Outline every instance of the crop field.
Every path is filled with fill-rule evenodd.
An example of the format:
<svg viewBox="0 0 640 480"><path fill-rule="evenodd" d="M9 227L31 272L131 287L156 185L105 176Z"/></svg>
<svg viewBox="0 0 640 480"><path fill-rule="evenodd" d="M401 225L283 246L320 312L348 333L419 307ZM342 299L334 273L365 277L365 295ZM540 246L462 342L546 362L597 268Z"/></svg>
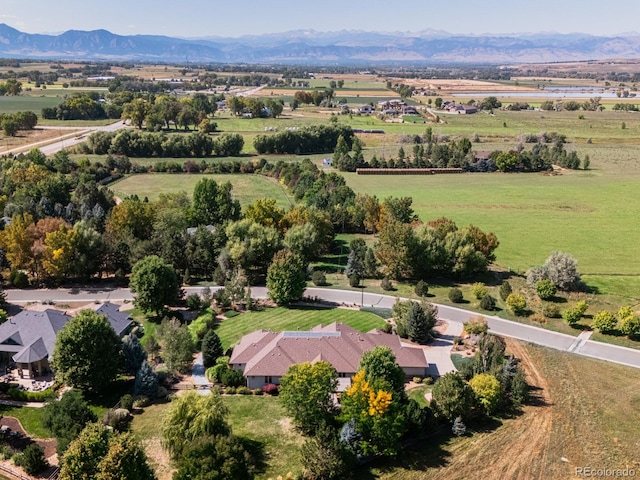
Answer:
<svg viewBox="0 0 640 480"><path fill-rule="evenodd" d="M14 113L20 111L31 111L40 116L43 108L54 107L60 103L62 99L54 96L32 96L21 95L17 96L0 96L0 112L5 113Z"/></svg>
<svg viewBox="0 0 640 480"><path fill-rule="evenodd" d="M175 193L183 191L191 195L197 182L204 178L209 178L221 183L229 181L233 187L233 196L240 201L242 205L247 205L258 199L267 197L276 199L279 206L286 207L290 205L289 198L281 186L271 179L263 176L235 174L226 175L204 174L144 174L130 176L112 186L116 195L122 196L137 195L141 198L147 197L150 201L157 200L161 194Z"/></svg>
<svg viewBox="0 0 640 480"><path fill-rule="evenodd" d="M360 331L368 331L375 328L383 328L386 324L381 318L371 313L354 310L331 308L310 308L305 307L291 308L279 307L275 308L267 308L261 311L253 311L239 315L230 320L222 320L216 328L216 332L220 338L225 349L235 344L244 335L258 329L267 329L275 331L296 330L307 330L320 324L326 325L335 322L345 323Z"/></svg>

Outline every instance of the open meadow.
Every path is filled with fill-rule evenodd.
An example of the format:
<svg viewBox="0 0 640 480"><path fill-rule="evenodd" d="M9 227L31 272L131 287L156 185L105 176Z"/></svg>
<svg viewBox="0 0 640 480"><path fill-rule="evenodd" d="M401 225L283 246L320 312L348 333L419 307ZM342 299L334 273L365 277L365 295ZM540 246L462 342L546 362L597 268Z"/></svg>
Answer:
<svg viewBox="0 0 640 480"><path fill-rule="evenodd" d="M133 175L113 185L112 189L116 195L123 197L130 195L137 195L142 199L146 197L150 200L157 200L161 194L184 192L191 196L195 186L202 178L209 178L221 183L229 181L233 187L233 196L246 206L258 199L267 197L276 199L279 206L284 208L290 206L290 200L286 190L271 178L257 175L235 174L228 175L220 174L146 174L142 175Z"/></svg>

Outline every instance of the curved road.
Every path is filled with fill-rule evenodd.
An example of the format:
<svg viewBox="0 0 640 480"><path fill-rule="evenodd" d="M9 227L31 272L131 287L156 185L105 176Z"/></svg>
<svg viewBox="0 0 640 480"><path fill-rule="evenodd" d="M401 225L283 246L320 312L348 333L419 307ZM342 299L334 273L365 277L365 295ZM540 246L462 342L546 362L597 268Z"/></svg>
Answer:
<svg viewBox="0 0 640 480"><path fill-rule="evenodd" d="M589 333L586 332L576 337L491 316L483 315L487 320L491 332L499 335L513 338L556 349L629 366L640 369L640 350L632 349L589 340ZM20 304L50 300L55 302L100 301L132 301L133 295L128 288L90 287L79 287L70 289L6 290L7 300L11 303ZM361 292L316 288L308 288L305 293L306 296L337 304L360 305L387 308L391 308L397 299L393 296ZM450 306L438 304L439 318L459 327L464 322L471 317L477 317L478 313ZM256 298L266 298L267 291L265 287L252 287L252 295ZM201 292L202 287L185 287L188 294ZM213 291L220 287L212 287Z"/></svg>

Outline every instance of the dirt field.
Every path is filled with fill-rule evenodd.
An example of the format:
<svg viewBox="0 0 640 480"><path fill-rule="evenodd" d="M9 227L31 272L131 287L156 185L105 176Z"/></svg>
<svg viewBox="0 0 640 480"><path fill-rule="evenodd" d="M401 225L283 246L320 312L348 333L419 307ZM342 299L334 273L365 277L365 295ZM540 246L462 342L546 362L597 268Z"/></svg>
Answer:
<svg viewBox="0 0 640 480"><path fill-rule="evenodd" d="M40 129L36 127L36 129L29 131L20 131L18 135L13 137L4 136L0 137L0 155L8 150L40 142L44 142L50 140L63 136L73 136L74 133L81 131L81 129L74 130L66 129Z"/></svg>
<svg viewBox="0 0 640 480"><path fill-rule="evenodd" d="M474 80L467 80L431 79L427 80L421 79L395 79L396 82L404 83L408 85L416 87L416 89L421 89L438 90L440 94L447 93L467 92L471 93L494 92L498 91L503 92L522 92L537 91L536 89L511 85L505 85L500 83Z"/></svg>

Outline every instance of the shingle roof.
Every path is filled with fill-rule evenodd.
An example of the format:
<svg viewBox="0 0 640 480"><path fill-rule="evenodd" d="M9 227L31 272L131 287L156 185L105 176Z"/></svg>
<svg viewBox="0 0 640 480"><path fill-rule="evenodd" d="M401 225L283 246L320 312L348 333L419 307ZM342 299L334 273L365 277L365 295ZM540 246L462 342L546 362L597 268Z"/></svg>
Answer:
<svg viewBox="0 0 640 480"><path fill-rule="evenodd" d="M419 367L427 368L428 364L423 349L403 345L400 341L400 337L375 330L366 333L360 332L345 324L333 323L326 326L320 325L315 327L309 332L274 332L262 330L245 335L234 349L230 362L233 366L244 364L244 376L283 376L292 364L323 360L331 363L339 374L356 374L363 353L379 345L388 346L394 352L397 362L402 368Z"/></svg>
<svg viewBox="0 0 640 480"><path fill-rule="evenodd" d="M108 302L96 305L92 308L101 315L105 315L113 330L120 336L129 328L133 320L129 315L119 310L120 306Z"/></svg>
<svg viewBox="0 0 640 480"><path fill-rule="evenodd" d="M42 312L24 310L7 321L0 325L0 352L16 353L12 358L17 362L27 362L36 361L51 356L53 352L57 332L63 328L69 320L69 316L58 310L48 309ZM36 358L36 360L24 360L30 358Z"/></svg>

